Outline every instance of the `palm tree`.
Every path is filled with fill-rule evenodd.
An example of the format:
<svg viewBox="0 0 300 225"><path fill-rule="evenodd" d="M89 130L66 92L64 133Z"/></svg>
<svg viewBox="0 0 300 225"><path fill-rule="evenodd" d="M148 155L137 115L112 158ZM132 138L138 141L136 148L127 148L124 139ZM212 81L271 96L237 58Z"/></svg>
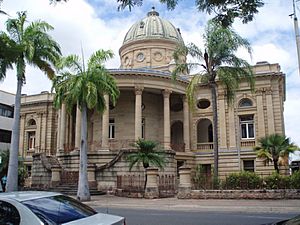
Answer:
<svg viewBox="0 0 300 225"><path fill-rule="evenodd" d="M61 54L59 45L57 44L47 32L54 29L53 27L44 21L38 21L30 23L26 28L25 24L27 16L26 12L17 12L18 18L16 19L8 19L6 23L6 28L8 33L1 32L2 40L6 40L12 46L14 46L13 50L18 49L10 56L10 60L4 60L4 63L0 65L1 76L0 79L4 79L7 69L11 68L12 63L15 64L17 72L17 90L15 99L14 114L14 120L12 132L12 138L10 150L9 166L8 170L7 189L8 192L17 190L18 186L18 154L20 130L20 109L21 93L22 87L25 82L25 76L26 62L31 65L38 67L41 70L51 79L55 76L53 66Z"/></svg>
<svg viewBox="0 0 300 225"><path fill-rule="evenodd" d="M133 166L142 164L145 171L145 177L144 190L145 190L147 182L147 175L146 171L149 166L153 165L161 169L163 169L166 163L166 156L163 150L157 150L158 145L155 141L139 139L132 145L137 148L137 151L133 152L131 152L127 155L126 159L129 163L129 170L131 171Z"/></svg>
<svg viewBox="0 0 300 225"><path fill-rule="evenodd" d="M119 91L114 79L104 67L104 62L113 56L112 51L97 50L90 58L87 65L87 70L84 64L84 60L81 61L79 57L75 55L71 55L66 57L61 60L59 67L61 70L61 76L58 76L53 83L53 87L56 93L54 99L54 103L57 108L61 107L62 103L65 103L68 111L71 112L74 105L78 104L81 111L81 133L80 156L79 179L77 195L77 198L82 201L90 200L90 195L87 176L87 109L95 109L101 113L105 108L105 103L104 94L108 94L113 104L115 104L116 100L119 95Z"/></svg>
<svg viewBox="0 0 300 225"><path fill-rule="evenodd" d="M290 153L292 153L300 148L293 143L289 141L291 140L284 135L276 134L272 134L267 136L260 139L259 140L260 146L253 147L256 152L258 157L266 159L267 162L273 162L275 171L279 174L279 163L280 159L284 159L288 158Z"/></svg>
<svg viewBox="0 0 300 225"><path fill-rule="evenodd" d="M203 37L205 49L203 53L196 45L192 43L187 46L181 46L175 51L174 56L176 67L172 74L174 79L181 73L185 73L189 71L193 68L201 67L203 69L200 73L193 76L187 90L187 95L190 107L194 105L194 93L196 86L200 84L207 85L211 89L213 120L213 138L214 160L214 178L218 178L218 119L217 96L217 87L223 85L226 91L227 101L232 104L235 96L235 93L239 86L240 81L244 78L246 78L250 85L250 87L253 91L254 85L253 73L250 65L244 60L236 56L235 53L240 47L247 49L249 54L251 55L251 48L249 42L240 36L231 28L224 28L220 23L213 21L209 21L206 28L205 33ZM188 53L199 62L191 63L186 63L184 59Z"/></svg>

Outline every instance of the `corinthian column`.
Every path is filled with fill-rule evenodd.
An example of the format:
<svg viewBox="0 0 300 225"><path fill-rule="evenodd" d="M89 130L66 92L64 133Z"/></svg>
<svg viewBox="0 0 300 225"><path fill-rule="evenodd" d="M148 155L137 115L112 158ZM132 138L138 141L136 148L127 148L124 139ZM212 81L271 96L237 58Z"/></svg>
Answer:
<svg viewBox="0 0 300 225"><path fill-rule="evenodd" d="M79 109L79 105L77 104L76 116L76 120L75 135L75 149L80 149L81 132L81 110Z"/></svg>
<svg viewBox="0 0 300 225"><path fill-rule="evenodd" d="M189 108L187 98L186 96L183 96L183 101L184 121L183 126L184 124L184 139L185 147L185 151L190 151L190 132L189 128L190 130L189 123Z"/></svg>
<svg viewBox="0 0 300 225"><path fill-rule="evenodd" d="M109 97L106 93L104 96L105 104L105 108L106 108L104 112L103 111L102 120L102 149L108 150L109 148L109 134L108 136L109 128Z"/></svg>
<svg viewBox="0 0 300 225"><path fill-rule="evenodd" d="M143 89L141 88L136 88L135 91L135 140L137 140L142 137L142 93Z"/></svg>
<svg viewBox="0 0 300 225"><path fill-rule="evenodd" d="M171 91L166 89L166 90L163 91L164 103L164 149L166 150L170 149L170 97Z"/></svg>
<svg viewBox="0 0 300 225"><path fill-rule="evenodd" d="M59 132L60 134L59 139L60 137L59 146L59 150L65 151L64 150L65 139L66 127L66 107L64 103L63 103L61 107L61 116L60 120L61 118L60 127L60 132Z"/></svg>

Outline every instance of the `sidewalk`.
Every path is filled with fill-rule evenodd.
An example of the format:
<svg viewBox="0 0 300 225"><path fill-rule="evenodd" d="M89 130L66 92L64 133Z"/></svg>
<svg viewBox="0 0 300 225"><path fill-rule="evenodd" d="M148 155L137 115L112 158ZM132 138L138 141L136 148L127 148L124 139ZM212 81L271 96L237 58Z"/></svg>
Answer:
<svg viewBox="0 0 300 225"><path fill-rule="evenodd" d="M95 208L98 207L105 208L121 208L142 209L165 210L192 211L203 211L236 212L247 212L266 213L270 212L283 213L300 213L300 200L231 200L205 199L181 199L173 198L151 199L140 199L120 197L109 195L102 195L98 196L93 196L90 202L85 203Z"/></svg>

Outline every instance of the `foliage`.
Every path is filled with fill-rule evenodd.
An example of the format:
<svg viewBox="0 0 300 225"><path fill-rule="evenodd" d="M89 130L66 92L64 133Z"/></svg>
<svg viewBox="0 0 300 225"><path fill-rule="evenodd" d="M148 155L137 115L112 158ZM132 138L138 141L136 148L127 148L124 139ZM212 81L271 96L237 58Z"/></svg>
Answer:
<svg viewBox="0 0 300 225"><path fill-rule="evenodd" d="M159 149L157 149L159 145L155 142L151 140L138 139L134 144L133 146L137 148L137 151L133 152L131 152L127 155L126 159L129 163L129 169L131 170L134 165L140 166L138 165L142 164L144 168L145 169L146 169L151 165L155 166L161 169L163 169L166 163L166 156L164 151Z"/></svg>
<svg viewBox="0 0 300 225"><path fill-rule="evenodd" d="M81 130L80 153L79 179L78 186L77 198L81 200L90 200L90 195L87 174L87 153L88 149L87 142L87 109L94 109L100 112L103 112L105 108L105 102L104 95L106 94L110 97L114 106L119 95L119 91L114 78L109 73L103 64L114 54L110 51L99 50L92 54L87 63L87 68L84 64L84 58L80 59L80 57L76 55L72 55L62 58L58 64L60 75L54 78L52 90L55 90L54 104L56 108L60 108L64 102L69 113L71 112L74 106L77 105L81 111Z"/></svg>
<svg viewBox="0 0 300 225"><path fill-rule="evenodd" d="M293 173L290 177L290 182L291 188L298 189L300 189L300 171L297 171Z"/></svg>
<svg viewBox="0 0 300 225"><path fill-rule="evenodd" d="M51 80L55 75L54 66L61 54L59 45L52 38L48 33L49 31L53 30L53 27L44 21L36 21L31 23L26 27L25 25L27 21L27 12L17 12L17 18L13 19L9 18L6 22L6 27L7 33L1 32L0 40L5 44L0 66L0 80L5 78L6 74L6 70L11 68L13 63L15 65L17 72L17 89L14 107L14 118L12 133L12 140L10 154L7 183L7 191L16 191L18 187L18 180L17 182L18 173L17 169L20 131L20 112L22 87L26 80L25 73L27 63L38 68L46 74ZM8 50L14 50L12 51L6 51Z"/></svg>
<svg viewBox="0 0 300 225"><path fill-rule="evenodd" d="M282 176L276 172L271 175L264 178L264 182L266 190L267 189L285 189L290 187L290 177L288 176Z"/></svg>
<svg viewBox="0 0 300 225"><path fill-rule="evenodd" d="M206 28L204 36L204 44L205 48L202 52L196 45L192 43L187 46L180 46L174 53L174 58L176 63L176 67L172 73L174 80L179 75L187 73L193 68L199 68L203 69L197 74L193 76L187 88L186 94L188 98L189 105L194 108L194 94L195 90L199 84L207 85L211 89L213 116L213 137L214 159L214 176L218 177L218 124L217 91L219 83L225 87L226 94L228 102L232 103L234 99L236 90L237 90L242 79L246 79L250 85L252 91L254 88L254 82L252 68L245 60L238 58L235 54L239 48L245 48L251 56L251 48L249 42L241 37L232 28L226 28L214 21L209 21ZM189 54L198 61L191 63L187 63L185 58L187 54Z"/></svg>
<svg viewBox="0 0 300 225"><path fill-rule="evenodd" d="M244 172L234 173L233 173L226 177L226 178L222 184L223 188L226 189L256 189L260 188L262 183L262 179L256 174L252 172L246 171L242 171Z"/></svg>
<svg viewBox="0 0 300 225"><path fill-rule="evenodd" d="M262 0L217 0L219 1L213 0L196 0L195 3L196 8L201 12L205 12L209 14L215 14L214 20L221 22L222 25L226 27L231 26L235 18L239 18L243 23L247 23L253 20L254 15L258 13L258 9L264 5L264 1ZM116 0L119 4L118 10L128 8L130 10L135 6L141 6L144 0ZM168 9L171 10L175 9L179 1L177 0L160 0L161 3L166 4Z"/></svg>
<svg viewBox="0 0 300 225"><path fill-rule="evenodd" d="M289 141L291 140L284 135L274 134L272 134L265 137L259 139L260 146L253 147L256 152L259 158L263 158L268 162L273 162L274 164L274 168L277 173L279 173L279 167L278 163L280 158L288 158L290 153L292 153L300 148L293 143Z"/></svg>

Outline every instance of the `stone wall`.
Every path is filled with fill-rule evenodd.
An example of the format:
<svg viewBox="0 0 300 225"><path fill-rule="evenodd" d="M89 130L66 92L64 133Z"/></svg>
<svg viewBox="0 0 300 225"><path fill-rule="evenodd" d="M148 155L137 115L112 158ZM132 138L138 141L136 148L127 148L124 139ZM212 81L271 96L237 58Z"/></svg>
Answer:
<svg viewBox="0 0 300 225"><path fill-rule="evenodd" d="M278 189L280 190L193 190L189 192L180 192L177 194L177 198L182 199L300 199L300 191L298 188L297 190L293 189L294 190L288 189L284 190Z"/></svg>
<svg viewBox="0 0 300 225"><path fill-rule="evenodd" d="M46 189L50 187L51 181L51 166L50 168L46 165L43 162L43 158L46 155L38 153L40 154L34 154L33 157L32 172L32 176L31 187L36 188L41 188Z"/></svg>

